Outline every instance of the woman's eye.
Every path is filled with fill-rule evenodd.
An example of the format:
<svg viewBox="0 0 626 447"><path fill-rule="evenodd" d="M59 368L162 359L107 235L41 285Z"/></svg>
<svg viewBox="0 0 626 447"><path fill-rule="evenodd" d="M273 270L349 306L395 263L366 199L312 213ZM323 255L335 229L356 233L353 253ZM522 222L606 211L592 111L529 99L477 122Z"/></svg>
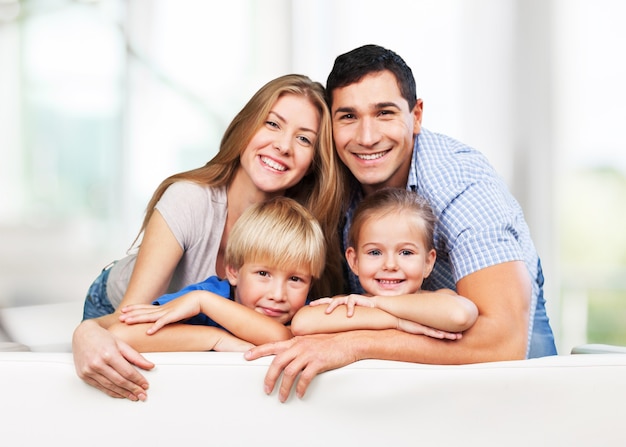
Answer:
<svg viewBox="0 0 626 447"><path fill-rule="evenodd" d="M308 146L312 145L312 142L308 138L303 136L299 136L298 138L303 144Z"/></svg>

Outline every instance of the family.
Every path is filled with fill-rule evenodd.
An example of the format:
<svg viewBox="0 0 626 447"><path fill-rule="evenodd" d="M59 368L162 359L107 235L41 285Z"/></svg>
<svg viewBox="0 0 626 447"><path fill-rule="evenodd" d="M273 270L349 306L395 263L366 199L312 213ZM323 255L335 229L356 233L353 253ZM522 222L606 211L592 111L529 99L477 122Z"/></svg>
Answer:
<svg viewBox="0 0 626 447"><path fill-rule="evenodd" d="M268 82L252 97L227 127L216 156L202 167L166 178L153 194L133 250L104 269L90 287L85 301L83 320L74 331L72 344L76 372L82 380L113 397L146 400L149 384L140 371L155 367L139 352L162 351L240 351L247 360L274 355L263 384L266 394L278 389L278 400L285 402L292 391L301 398L316 375L367 358L436 364L459 364L540 357L557 354L545 307L541 264L521 208L501 178L481 153L456 140L422 128L423 101L418 98L412 70L398 54L378 45L364 45L337 57L324 87L303 75L286 75Z"/></svg>

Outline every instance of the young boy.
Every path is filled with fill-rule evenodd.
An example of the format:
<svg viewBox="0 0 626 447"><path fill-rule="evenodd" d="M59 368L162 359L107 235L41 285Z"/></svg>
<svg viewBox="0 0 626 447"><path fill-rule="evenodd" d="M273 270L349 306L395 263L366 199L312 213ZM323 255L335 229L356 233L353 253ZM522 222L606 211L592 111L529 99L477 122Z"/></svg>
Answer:
<svg viewBox="0 0 626 447"><path fill-rule="evenodd" d="M313 281L320 278L324 268L326 247L320 225L308 211L294 200L283 197L277 197L268 201L252 206L238 219L229 236L224 259L227 280L211 277L200 283L189 286L179 292L162 296L151 305L131 305L122 309L121 322L110 330L139 351L243 351L254 345L291 338L292 334L287 326L297 310L304 306ZM175 324L184 321L191 324Z"/></svg>
<svg viewBox="0 0 626 447"><path fill-rule="evenodd" d="M410 333L454 340L461 338L463 332L473 325L478 315L477 309L473 302L449 289L441 289L433 292L421 291L422 284L432 271L436 258L436 251L433 245L433 235L436 219L429 204L417 193L397 188L385 188L372 193L361 202L355 211L349 234L349 245L345 254L349 267L358 278L368 296L353 294L339 297L318 299L297 313L292 322L292 332L297 335L337 332L358 329L399 329ZM339 305L346 305L347 313L333 312ZM322 315L322 309L314 306L328 304ZM355 312L355 306L362 308Z"/></svg>

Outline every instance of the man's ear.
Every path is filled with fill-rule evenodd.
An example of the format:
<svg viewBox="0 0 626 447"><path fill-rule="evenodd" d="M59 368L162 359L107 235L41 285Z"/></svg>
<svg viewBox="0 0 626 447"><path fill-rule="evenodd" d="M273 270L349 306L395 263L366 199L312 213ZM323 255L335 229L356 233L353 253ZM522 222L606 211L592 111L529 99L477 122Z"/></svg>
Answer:
<svg viewBox="0 0 626 447"><path fill-rule="evenodd" d="M350 268L355 275L358 276L358 266L357 255L355 250L353 247L349 247L346 249L345 256L347 261Z"/></svg>
<svg viewBox="0 0 626 447"><path fill-rule="evenodd" d="M235 287L237 286L239 270L234 267L230 265L226 265L225 268L226 276L231 286Z"/></svg>

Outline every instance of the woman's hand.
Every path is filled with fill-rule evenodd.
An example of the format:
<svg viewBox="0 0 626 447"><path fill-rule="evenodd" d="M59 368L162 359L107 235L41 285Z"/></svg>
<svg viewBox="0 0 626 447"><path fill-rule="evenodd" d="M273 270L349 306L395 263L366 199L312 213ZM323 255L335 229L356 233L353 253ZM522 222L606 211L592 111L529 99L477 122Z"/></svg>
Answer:
<svg viewBox="0 0 626 447"><path fill-rule="evenodd" d="M146 391L149 385L145 377L138 372L135 366L146 370L151 370L155 366L127 344L117 339L108 331L92 320L86 320L79 325L74 332L72 342L75 367L77 374L83 381L113 397L120 398L127 398L133 401L146 400L147 396Z"/></svg>

